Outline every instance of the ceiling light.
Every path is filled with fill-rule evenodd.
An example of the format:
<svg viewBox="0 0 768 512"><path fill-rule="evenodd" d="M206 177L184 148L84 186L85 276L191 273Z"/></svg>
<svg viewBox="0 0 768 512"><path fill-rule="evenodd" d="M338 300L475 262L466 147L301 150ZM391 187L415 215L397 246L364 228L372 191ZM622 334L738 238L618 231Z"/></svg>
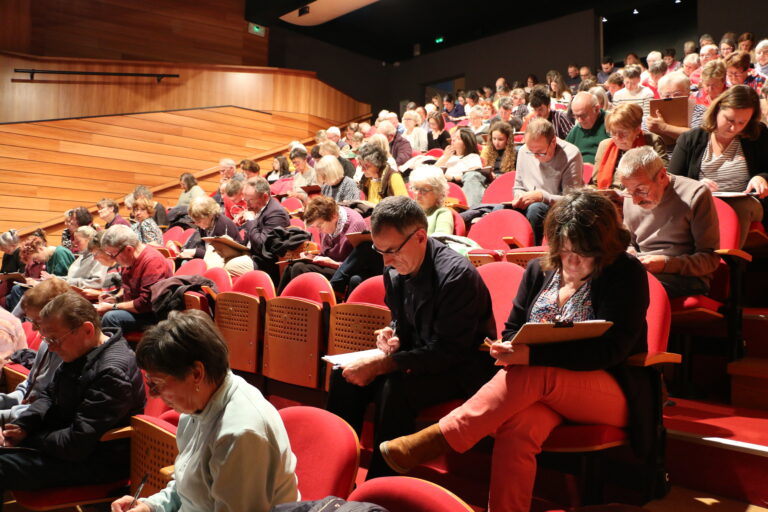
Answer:
<svg viewBox="0 0 768 512"><path fill-rule="evenodd" d="M601 21L604 23L608 21L608 20L606 17L602 17Z"/></svg>
<svg viewBox="0 0 768 512"><path fill-rule="evenodd" d="M635 10L634 8L633 13L635 15L639 14L639 12L636 8Z"/></svg>

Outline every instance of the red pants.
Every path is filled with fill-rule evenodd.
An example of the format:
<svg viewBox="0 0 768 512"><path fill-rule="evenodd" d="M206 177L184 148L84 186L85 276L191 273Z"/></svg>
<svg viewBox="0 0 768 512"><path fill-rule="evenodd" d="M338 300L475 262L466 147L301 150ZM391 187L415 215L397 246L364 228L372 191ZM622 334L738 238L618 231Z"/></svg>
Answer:
<svg viewBox="0 0 768 512"><path fill-rule="evenodd" d="M627 425L627 404L624 394L612 376L604 371L572 371L554 367L510 366L501 370L470 399L439 421L440 429L451 447L458 452L464 452L488 435L495 435L489 502L489 512L529 512L536 471L536 456L552 430L565 419L571 422L588 424L595 423L623 426Z"/></svg>

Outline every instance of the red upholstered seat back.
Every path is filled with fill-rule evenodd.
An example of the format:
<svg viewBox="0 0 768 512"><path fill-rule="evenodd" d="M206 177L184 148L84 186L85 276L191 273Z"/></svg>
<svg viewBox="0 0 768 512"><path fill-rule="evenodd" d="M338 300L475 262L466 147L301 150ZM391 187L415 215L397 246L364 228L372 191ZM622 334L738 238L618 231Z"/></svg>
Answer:
<svg viewBox="0 0 768 512"><path fill-rule="evenodd" d="M275 298L276 294L274 284L268 274L262 271L254 270L246 273L239 277L237 281L234 285L231 291L240 292L256 296L256 288L263 288L265 291L267 299Z"/></svg>
<svg viewBox="0 0 768 512"><path fill-rule="evenodd" d="M454 224L454 229L453 234L457 236L466 236L467 231L466 230L466 225L464 220L458 212L452 208L451 208Z"/></svg>
<svg viewBox="0 0 768 512"><path fill-rule="evenodd" d="M347 298L346 303L364 303L387 307L384 301L385 293L385 289L383 280L383 276L379 275L367 279L357 286Z"/></svg>
<svg viewBox="0 0 768 512"><path fill-rule="evenodd" d="M510 171L499 176L490 184L484 193L482 201L485 204L497 204L505 202L512 201L514 197L513 189L516 175L514 171Z"/></svg>
<svg viewBox="0 0 768 512"><path fill-rule="evenodd" d="M175 271L174 275L178 276L187 275L200 275L204 274L207 269L207 265L204 260L199 258L189 260L184 263Z"/></svg>
<svg viewBox="0 0 768 512"><path fill-rule="evenodd" d="M671 308L669 299L665 289L661 284L650 272L648 276L650 301L646 316L646 320L648 329L647 340L648 347L647 351L650 355L666 351L668 340L671 321Z"/></svg>
<svg viewBox="0 0 768 512"><path fill-rule="evenodd" d="M534 241L533 231L526 217L516 210L497 210L486 215L471 227L468 237L479 243L483 249L498 250L509 250L509 245L503 241L503 237L513 236L520 242L522 247L528 247L533 245Z"/></svg>
<svg viewBox="0 0 768 512"><path fill-rule="evenodd" d="M466 512L474 510L455 495L446 489L429 481L408 477L398 476L376 478L365 482L356 488L349 497L349 501L361 501L374 503L391 511L404 512Z"/></svg>
<svg viewBox="0 0 768 512"><path fill-rule="evenodd" d="M291 297L305 299L319 303L323 302L323 296L320 292L327 292L326 298L330 301L331 305L335 304L335 296L332 288L329 282L322 274L309 272L298 276L289 283L280 295L282 297Z"/></svg>
<svg viewBox="0 0 768 512"><path fill-rule="evenodd" d="M483 265L477 268L491 295L492 305L497 332L497 338L501 339L501 334L504 329L504 325L508 318L512 308L513 301L515 297L524 272L523 268L513 263L505 262L496 262Z"/></svg>
<svg viewBox="0 0 768 512"><path fill-rule="evenodd" d="M231 279L228 273L224 269L219 267L215 267L207 270L204 272L203 276L213 281L216 285L219 293L224 292L231 291L232 287Z"/></svg>

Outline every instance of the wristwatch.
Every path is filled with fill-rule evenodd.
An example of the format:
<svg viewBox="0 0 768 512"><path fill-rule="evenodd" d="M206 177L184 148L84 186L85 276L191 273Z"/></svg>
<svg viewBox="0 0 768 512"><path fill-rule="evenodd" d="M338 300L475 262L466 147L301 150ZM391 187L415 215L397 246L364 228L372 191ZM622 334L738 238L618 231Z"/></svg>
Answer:
<svg viewBox="0 0 768 512"><path fill-rule="evenodd" d="M118 307L118 303L114 303L112 307L112 310L116 310L120 309Z"/></svg>

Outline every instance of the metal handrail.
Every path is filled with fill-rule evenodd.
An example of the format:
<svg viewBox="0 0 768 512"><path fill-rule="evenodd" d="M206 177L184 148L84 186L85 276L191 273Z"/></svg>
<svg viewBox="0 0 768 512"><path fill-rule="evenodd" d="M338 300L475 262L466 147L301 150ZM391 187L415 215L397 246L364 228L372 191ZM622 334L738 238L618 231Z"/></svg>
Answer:
<svg viewBox="0 0 768 512"><path fill-rule="evenodd" d="M115 76L138 77L154 77L159 84L163 78L179 78L180 74L148 73L137 73L115 72L80 71L62 70L21 69L15 67L14 72L19 73L26 73L30 75L30 80L34 80L36 74L49 74L70 75L93 76Z"/></svg>

